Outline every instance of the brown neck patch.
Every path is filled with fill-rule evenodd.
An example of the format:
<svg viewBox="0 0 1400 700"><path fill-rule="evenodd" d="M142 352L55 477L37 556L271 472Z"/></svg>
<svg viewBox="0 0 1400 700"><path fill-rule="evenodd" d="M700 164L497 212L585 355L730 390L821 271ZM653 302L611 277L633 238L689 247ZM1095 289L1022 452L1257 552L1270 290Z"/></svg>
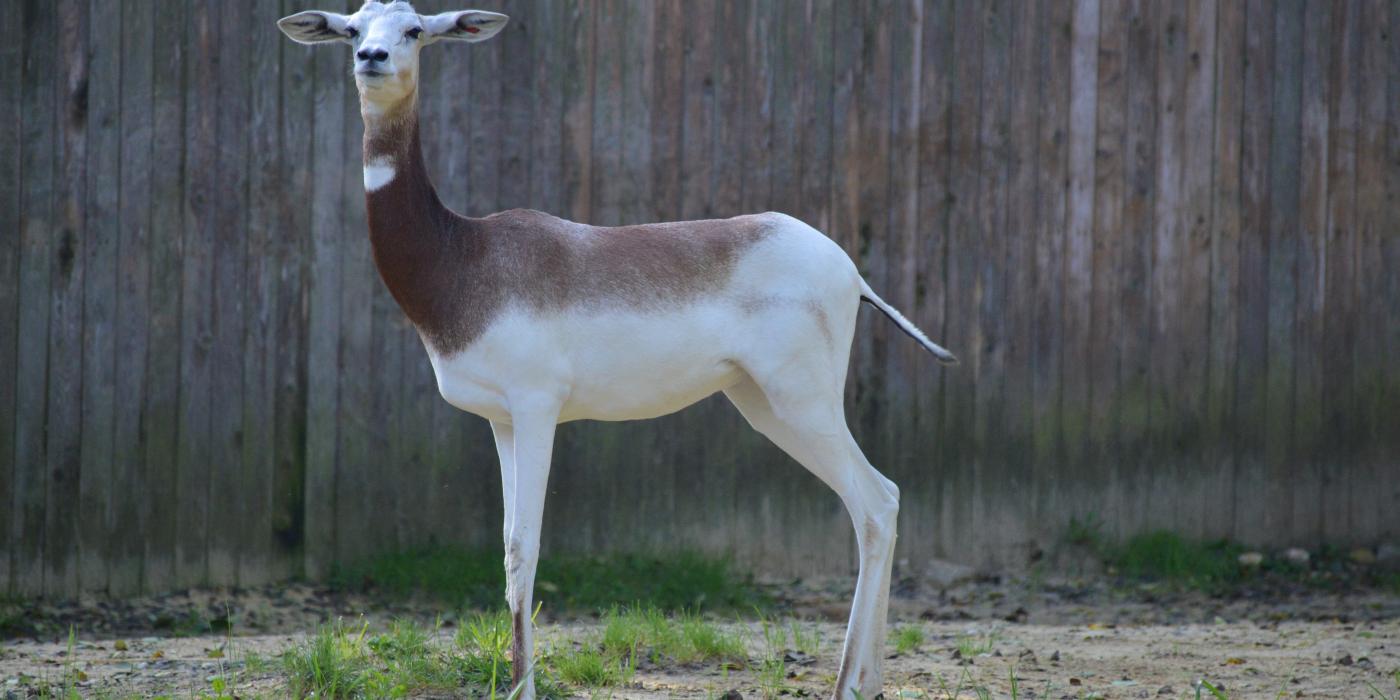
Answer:
<svg viewBox="0 0 1400 700"><path fill-rule="evenodd" d="M392 180L365 196L374 262L390 293L434 350L443 355L456 354L471 344L505 308L515 304L529 311L555 311L576 307L624 307L641 312L658 311L687 302L723 286L742 250L766 236L778 220L769 215L605 228L579 224L532 210L511 210L480 219L465 218L444 207L431 183L423 159L416 110L411 101L401 114L367 115L364 148L365 164L389 161L395 171Z"/></svg>

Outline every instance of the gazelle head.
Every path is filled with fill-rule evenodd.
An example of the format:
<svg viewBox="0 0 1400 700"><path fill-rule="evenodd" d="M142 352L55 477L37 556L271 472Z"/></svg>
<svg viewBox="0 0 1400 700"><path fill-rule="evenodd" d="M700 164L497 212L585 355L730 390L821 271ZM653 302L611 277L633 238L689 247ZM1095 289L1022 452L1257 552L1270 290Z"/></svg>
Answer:
<svg viewBox="0 0 1400 700"><path fill-rule="evenodd" d="M321 11L305 11L280 19L277 26L292 40L305 44L342 42L353 46L352 63L354 76L364 108L384 112L415 94L418 80L419 52L424 45L441 40L483 41L498 33L508 21L508 16L499 13L476 10L451 11L433 15L419 15L408 2L401 0L385 3L369 0L356 13L348 15Z"/></svg>

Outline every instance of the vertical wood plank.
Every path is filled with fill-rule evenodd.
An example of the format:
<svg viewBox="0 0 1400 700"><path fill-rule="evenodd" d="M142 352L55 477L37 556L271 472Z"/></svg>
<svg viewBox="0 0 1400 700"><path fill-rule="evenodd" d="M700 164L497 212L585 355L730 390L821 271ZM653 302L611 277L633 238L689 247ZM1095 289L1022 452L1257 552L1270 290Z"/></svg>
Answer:
<svg viewBox="0 0 1400 700"><path fill-rule="evenodd" d="M19 40L26 59L21 65L20 135L21 139L19 222L19 299L15 391L16 413L13 500L8 507L14 541L12 590L15 595L33 597L44 594L46 519L46 499L48 464L45 430L52 271L51 257L58 241L56 202L56 126L57 84L53 77L57 67L57 10L53 4L28 4L23 7L23 23L30 28Z"/></svg>
<svg viewBox="0 0 1400 700"><path fill-rule="evenodd" d="M1175 325L1182 316L1182 275L1186 236L1184 178L1187 170L1186 149L1185 81L1188 62L1186 3L1168 3L1161 6L1161 24L1156 27L1160 48L1154 104L1157 112L1156 181L1158 185L1151 242L1152 254L1149 377L1150 387L1148 401L1151 458L1171 465L1153 474L1154 491L1180 482L1184 475L1180 457L1171 447L1182 427L1176 422L1186 407L1180 402L1180 383L1184 380L1182 362L1172 340L1177 332ZM1173 499L1153 498L1148 515L1152 527L1168 527L1174 512L1183 505Z"/></svg>
<svg viewBox="0 0 1400 700"><path fill-rule="evenodd" d="M309 267L314 201L311 176L313 163L314 57L318 49L284 40L279 41L279 67L282 102L280 117L282 159L279 173L278 220L281 230L290 234L276 238L275 257L276 290L275 335L274 464L271 524L275 544L270 574L279 578L303 572L304 559L307 452L307 407ZM296 0L283 0L278 14L285 17L302 9Z"/></svg>
<svg viewBox="0 0 1400 700"><path fill-rule="evenodd" d="M371 552L375 529L372 524L371 495L374 490L375 471L370 452L372 433L382 429L376 416L371 413L371 323L372 285L381 284L372 267L368 239L362 169L356 166L363 163L362 146L363 123L357 114L359 103L356 91L347 86L344 106L346 121L341 148L346 161L341 180L343 216L337 246L341 256L339 300L341 310L337 367L339 390L337 413L338 436L335 483L336 495L336 563L349 563L364 560ZM451 93L452 98L460 102L461 95Z"/></svg>
<svg viewBox="0 0 1400 700"><path fill-rule="evenodd" d="M1121 260L1125 243L1124 215L1127 163L1126 141L1128 102L1127 60L1130 13L1129 3L1114 1L1101 6L1096 92L1097 96L1095 148L1091 300L1087 374L1090 392L1087 420L1089 448L1086 457L1092 465L1092 478L1105 486L1106 497L1099 515L1107 522L1119 522L1125 511L1118 471L1112 467L1118 456L1113 446L1119 421L1113 403L1123 388L1118 384L1117 341L1124 330L1121 324L1119 298L1122 285Z"/></svg>
<svg viewBox="0 0 1400 700"><path fill-rule="evenodd" d="M1324 478L1323 535L1327 541L1343 541L1360 526L1351 480L1342 472L1350 457L1354 458L1351 442L1356 401L1353 349L1356 341L1356 221L1358 105L1357 83L1360 58L1359 2L1333 7L1331 29L1332 41L1330 66L1328 184L1323 347L1322 438L1329 457Z"/></svg>
<svg viewBox="0 0 1400 700"><path fill-rule="evenodd" d="M1300 475L1294 473L1296 451L1293 443L1295 315L1298 301L1297 289L1299 194L1302 56L1303 2L1281 0L1275 7L1273 114L1269 188L1271 193L1268 227L1269 253L1267 279L1268 288L1266 398L1263 429L1268 473L1267 490L1259 496L1271 503L1290 501L1287 489ZM1267 532L1293 532L1292 509L1271 507L1264 515Z"/></svg>
<svg viewBox="0 0 1400 700"><path fill-rule="evenodd" d="M622 95L624 38L628 31L622 0L601 0L595 7L597 29L595 39L597 45L594 69L592 160L593 220L589 222L596 225L615 226L622 222L624 200L626 196L621 181L623 128Z"/></svg>
<svg viewBox="0 0 1400 700"><path fill-rule="evenodd" d="M1266 396L1265 375L1267 365L1268 271L1269 165L1273 119L1272 108L1273 23L1274 3L1269 0L1250 1L1246 10L1244 109L1241 160L1241 212L1240 275L1237 389L1238 451L1234 536L1252 542L1264 536L1261 497L1266 484L1261 462L1256 458L1261 448Z"/></svg>
<svg viewBox="0 0 1400 700"><path fill-rule="evenodd" d="M1222 536L1233 529L1234 493L1235 396L1239 322L1237 311L1241 216L1241 161L1245 51L1245 3L1227 2L1218 4L1213 136L1212 229L1210 243L1210 314L1208 331L1205 429L1202 434L1207 463L1215 465L1214 486L1203 496L1207 531Z"/></svg>
<svg viewBox="0 0 1400 700"><path fill-rule="evenodd" d="M803 83L799 152L800 156L801 201L799 218L832 236L830 179L832 150L832 113L834 42L830 41L833 30L832 21L834 0L814 0L803 6L802 18L804 59L801 64L808 71Z"/></svg>
<svg viewBox="0 0 1400 700"><path fill-rule="evenodd" d="M129 0L121 7L120 150L119 227L115 335L115 395L120 403L115 412L111 510L107 527L112 539L106 555L109 561L109 593L114 596L129 596L140 592L143 554L142 501L146 493L146 440L144 426L146 404L149 322L151 196L152 186L154 36L151 21L152 1Z"/></svg>
<svg viewBox="0 0 1400 700"><path fill-rule="evenodd" d="M537 93L532 89L537 60L532 49L533 35L543 29L536 5L526 2L514 6L494 8L512 15L512 19L500 34L485 44L462 47L470 50L481 49L489 45L501 57L495 71L500 77L500 129L496 136L500 142L500 159L498 167L499 189L493 211L527 206L530 200L532 140L537 136L535 130L523 127L532 123L532 113L535 107ZM453 96L459 103L470 105L462 93ZM471 157L455 151L450 157Z"/></svg>
<svg viewBox="0 0 1400 700"><path fill-rule="evenodd" d="M1011 3L985 3L982 16L982 90L978 140L979 176L976 183L975 258L969 314L972 325L970 361L972 380L976 383L972 443L975 452L972 531L976 532L975 546L990 548L996 546L986 534L1001 524L992 521L994 496L1006 455L1002 452L1005 408L1005 259L1006 186L1008 174L1010 87L1010 47L1013 31Z"/></svg>
<svg viewBox="0 0 1400 700"><path fill-rule="evenodd" d="M151 154L150 313L147 347L145 418L145 481L147 504L142 510L141 527L144 549L141 587L148 593L169 590L177 585L176 563L180 529L179 466L181 429L185 426L180 395L184 373L181 363L185 354L181 340L185 177L186 124L184 90L190 52L182 39L155 42L152 51L152 128L154 135ZM151 22L154 36L184 36L186 32L186 6L178 0L156 0L142 21Z"/></svg>
<svg viewBox="0 0 1400 700"><path fill-rule="evenodd" d="M298 237L306 232L281 229L279 197L283 182L284 145L280 128L280 47L287 40L278 32L268 31L282 15L277 0L264 0L249 7L248 30L252 37L248 68L250 76L248 151L246 259L244 274L243 403L242 407L243 449L239 478L244 496L238 513L240 540L237 580L240 586L256 585L274 580L272 567L275 472L275 410L277 298L277 251L279 236Z"/></svg>
<svg viewBox="0 0 1400 700"><path fill-rule="evenodd" d="M1061 428L1067 468L1086 463L1087 413L1089 394L1089 341L1092 282L1092 248L1096 118L1100 6L1098 0L1080 0L1074 3L1070 71L1069 123L1067 152L1069 173L1063 256L1063 337L1064 350L1062 370ZM1078 483L1086 483L1089 479L1081 477Z"/></svg>
<svg viewBox="0 0 1400 700"><path fill-rule="evenodd" d="M744 107L743 79L747 70L743 43L731 38L749 15L750 0L716 0L714 49L715 71L715 134L713 145L710 188L712 204L706 216L724 218L742 213L742 149L743 125L738 119ZM603 46L600 42L597 90L601 93L605 88L602 57Z"/></svg>
<svg viewBox="0 0 1400 700"><path fill-rule="evenodd" d="M657 220L652 189L651 135L652 125L651 103L648 97L654 81L655 61L652 52L656 4L650 0L626 0L619 9L624 29L620 56L621 64L619 158L617 176L622 192L617 214L619 222L630 224L645 223Z"/></svg>
<svg viewBox="0 0 1400 700"><path fill-rule="evenodd" d="M652 188L653 217L657 220L673 221L682 219L682 152L684 141L686 70L684 43L689 30L685 24L684 5L678 2L664 2L655 7L654 38L648 47L649 61L653 66L650 85L645 86L645 98L649 104L650 149L651 161L650 181Z"/></svg>
<svg viewBox="0 0 1400 700"><path fill-rule="evenodd" d="M245 486L242 482L244 394L244 272L247 260L249 75L248 8L241 4L220 3L213 19L216 49L217 117L217 178L205 205L213 216L212 323L210 355L210 447L208 511L208 583L219 585L236 584L243 519L240 514Z"/></svg>
<svg viewBox="0 0 1400 700"><path fill-rule="evenodd" d="M1322 428L1321 398L1322 394L1321 363L1325 298L1329 143L1328 106L1331 32L1306 31L1302 38L1300 133L1299 247L1297 253L1297 302L1295 316L1294 375L1295 407L1292 433L1301 442L1294 454L1308 466L1296 484L1291 503L1295 535L1312 542L1321 541L1322 508L1326 470L1325 447L1317 440ZM1330 27L1333 3L1307 2L1303 22L1305 27Z"/></svg>
<svg viewBox="0 0 1400 700"><path fill-rule="evenodd" d="M771 208L772 134L772 42L775 30L772 11L779 6L777 2L744 2L731 36L744 57L745 66L738 88L743 94L743 110L736 115L740 125L740 155L738 181L741 191L738 213L754 213ZM629 35L635 32L629 27Z"/></svg>
<svg viewBox="0 0 1400 700"><path fill-rule="evenodd" d="M947 339L946 272L950 231L951 123L952 108L951 95L953 68L953 3L949 0L935 0L924 7L920 45L918 163L919 181L917 224L918 228L916 302L908 312L916 324L952 348L955 354L962 353L961 340ZM920 374L916 393L917 451L941 466L946 464L946 446L950 438L939 429L943 417L940 409L944 401L944 373ZM924 547L923 556L944 556L955 539L942 523L946 479L939 478L927 488L922 507L916 507L911 515L916 527L933 531L933 553Z"/></svg>
<svg viewBox="0 0 1400 700"><path fill-rule="evenodd" d="M17 372L19 304L20 300L21 201L22 75L0 84L0 119L15 126L0 135L0 233L0 289L0 349L0 505L9 513L13 512L18 467L16 463L17 399ZM15 550L19 543L13 538L15 523L13 517L0 515L0 591L12 591ZM11 66L23 66L23 41L17 38L0 47L0 60ZM25 18L21 8L12 8L0 18L0 34L18 37L18 29Z"/></svg>
<svg viewBox="0 0 1400 700"><path fill-rule="evenodd" d="M1354 281L1356 341L1353 347L1356 397L1354 422L1361 428L1351 437L1356 445L1381 444L1400 414L1386 410L1384 402L1389 383L1383 375L1398 354L1382 352L1379 341L1384 327L1383 309L1385 279L1397 272L1386 268L1381 239L1384 229L1385 177L1386 61L1390 43L1399 40L1387 34L1390 8L1382 2L1361 3L1358 33L1359 50L1356 155L1356 277ZM1385 469L1386 457L1375 459L1365 449L1357 450L1354 464L1360 471L1349 478L1355 510L1353 541L1368 542L1395 534L1395 509L1400 491L1392 485L1387 499L1378 498L1373 485L1391 483L1395 465Z"/></svg>
<svg viewBox="0 0 1400 700"><path fill-rule="evenodd" d="M1130 4L1127 71L1128 95L1125 177L1125 197L1123 224L1125 244L1122 252L1119 320L1120 338L1118 347L1119 389L1115 412L1118 416L1119 482L1125 490L1124 520L1119 525L1119 535L1140 531L1152 492L1150 481L1132 465L1145 463L1148 432L1148 358L1150 350L1151 241L1156 193L1156 95L1159 34L1156 29L1158 4L1146 1Z"/></svg>
<svg viewBox="0 0 1400 700"><path fill-rule="evenodd" d="M1387 185L1382 228L1382 254L1384 267L1388 270L1400 269L1400 0L1391 0L1387 33L1390 48L1387 64L1386 165ZM1384 295L1384 314L1380 322L1385 334L1380 339L1385 356L1392 357L1400 353L1400 276L1392 274L1386 276ZM1400 415L1400 379L1392 365L1389 372L1383 419ZM1400 501L1400 493L1393 482L1387 501L1393 506Z"/></svg>
<svg viewBox="0 0 1400 700"><path fill-rule="evenodd" d="M977 187L981 163L979 148L981 90L984 86L982 72L983 17L979 3L958 0L953 7L953 53L955 57L949 99L952 104L949 189L950 204L946 288L946 341L963 348L964 365L947 374L943 431L948 447L946 455L948 489L943 495L941 520L949 536L961 541L971 518L972 461L976 453L972 438L975 414L977 362L982 350L976 328L976 298L973 293L978 271Z"/></svg>
<svg viewBox="0 0 1400 700"><path fill-rule="evenodd" d="M312 127L312 212L308 278L306 435L305 498L304 513L305 575L316 579L329 572L336 549L335 531L339 392L338 352L341 321L341 233L344 228L344 168L354 166L345 153L345 132L354 116L346 114L348 80L344 73L345 55L332 51L317 51L314 55L314 115Z"/></svg>
<svg viewBox="0 0 1400 700"><path fill-rule="evenodd" d="M561 39L564 69L560 78L564 86L563 163L563 192L568 217L586 223L593 223L593 181L592 168L595 74L594 27L597 4L578 1L565 3L564 33Z"/></svg>
<svg viewBox="0 0 1400 700"><path fill-rule="evenodd" d="M687 30L683 32L684 56L684 86L680 184L682 200L678 214L681 219L695 219L709 217L711 210L711 189L714 179L715 76L714 32ZM681 4L684 26L691 28L715 27L716 0L697 0Z"/></svg>
<svg viewBox="0 0 1400 700"><path fill-rule="evenodd" d="M120 177L120 105L121 35L108 30L91 33L87 55L87 160L83 167L86 197L81 205L85 231L82 327L82 463L80 475L79 577L84 591L103 591L107 587L113 481L115 408L115 339ZM120 26L120 3L92 2L84 11L97 27Z"/></svg>
<svg viewBox="0 0 1400 700"><path fill-rule="evenodd" d="M1218 10L1216 0L1201 0L1188 3L1183 30L1186 52L1181 109L1184 117L1183 170L1181 177L1182 222L1179 231L1180 290L1177 316L1173 322L1175 341L1187 343L1176 359L1180 380L1176 402L1180 407L1176 418L1181 442L1192 444L1188 450L1177 449L1183 475L1178 485L1184 490L1176 518L1186 521L1182 531L1197 537L1222 537L1229 527L1222 522L1214 531L1207 531L1208 518L1214 515L1203 507L1213 488L1218 465L1200 454L1199 445L1206 413L1206 348L1208 344L1210 290L1210 231L1213 139L1196 137L1196 125L1213 125L1215 105L1215 57Z"/></svg>
<svg viewBox="0 0 1400 700"><path fill-rule="evenodd" d="M531 6L534 15L533 30L529 34L530 49L535 68L531 75L532 87L526 98L533 97L534 103L531 112L531 132L529 174L529 201L531 207L564 216L567 204L563 196L563 163L564 83L561 76L567 68L564 64L563 37L572 29L565 24L569 3L546 0L536 0Z"/></svg>
<svg viewBox="0 0 1400 700"><path fill-rule="evenodd" d="M57 82L56 233L51 275L47 425L48 480L45 510L44 586L46 594L66 599L79 593L80 581L80 486L82 459L82 355L85 245L86 241L85 222L88 103L88 30L86 2L70 0L58 4L58 69L49 76Z"/></svg>

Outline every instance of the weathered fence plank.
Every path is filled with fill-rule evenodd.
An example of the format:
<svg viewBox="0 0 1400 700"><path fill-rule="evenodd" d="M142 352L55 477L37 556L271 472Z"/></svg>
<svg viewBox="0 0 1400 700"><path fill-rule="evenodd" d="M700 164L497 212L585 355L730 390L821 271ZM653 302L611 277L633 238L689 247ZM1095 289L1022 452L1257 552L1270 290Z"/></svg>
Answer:
<svg viewBox="0 0 1400 700"><path fill-rule="evenodd" d="M112 484L118 487L106 496L112 500L109 520L108 591L118 597L140 592L143 554L142 502L137 498L121 497L121 492L144 493L147 487L145 430L150 310L150 257L154 129L153 100L154 77L152 3L133 1L123 4L121 18L119 129L121 133L120 149L119 226L115 299L115 411Z"/></svg>

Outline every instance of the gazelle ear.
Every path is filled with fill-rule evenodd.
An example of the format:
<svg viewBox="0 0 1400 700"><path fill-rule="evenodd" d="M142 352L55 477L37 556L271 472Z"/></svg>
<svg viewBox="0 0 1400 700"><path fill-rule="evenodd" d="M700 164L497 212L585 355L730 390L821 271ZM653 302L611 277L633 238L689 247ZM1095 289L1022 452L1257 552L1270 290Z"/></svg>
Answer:
<svg viewBox="0 0 1400 700"><path fill-rule="evenodd" d="M305 11L284 18L278 21L278 26L290 39L303 44L315 44L336 41L350 42L350 37L347 31L348 16L330 12L314 11Z"/></svg>
<svg viewBox="0 0 1400 700"><path fill-rule="evenodd" d="M488 39L498 33L508 23L509 17L499 13L477 10L447 12L429 16L420 16L429 41L441 39L463 40L471 42L478 42Z"/></svg>

